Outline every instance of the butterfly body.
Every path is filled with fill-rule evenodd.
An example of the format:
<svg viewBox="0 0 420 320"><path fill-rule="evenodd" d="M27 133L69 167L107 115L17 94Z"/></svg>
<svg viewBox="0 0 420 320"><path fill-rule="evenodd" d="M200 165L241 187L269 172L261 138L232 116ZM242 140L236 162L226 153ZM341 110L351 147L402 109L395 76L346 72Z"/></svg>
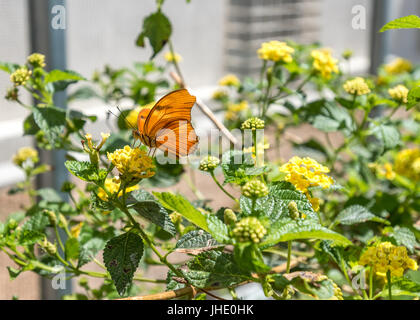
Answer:
<svg viewBox="0 0 420 320"><path fill-rule="evenodd" d="M150 148L158 148L178 158L189 154L193 152L199 140L191 123L191 110L195 103L196 98L190 94L186 89L181 89L172 92L166 95L162 98L150 109L144 109L139 112L137 123L138 130L133 132L134 137L138 139Z"/></svg>

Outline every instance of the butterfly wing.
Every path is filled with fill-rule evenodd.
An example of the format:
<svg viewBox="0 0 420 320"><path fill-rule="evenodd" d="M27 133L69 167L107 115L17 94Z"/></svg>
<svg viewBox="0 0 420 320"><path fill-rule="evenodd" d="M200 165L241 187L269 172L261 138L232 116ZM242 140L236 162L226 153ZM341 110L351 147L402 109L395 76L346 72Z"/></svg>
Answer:
<svg viewBox="0 0 420 320"><path fill-rule="evenodd" d="M181 89L172 92L160 99L148 113L145 120L140 117L146 115L146 110L143 114L139 113L138 122L139 133L147 137L147 141L156 141L156 147L175 155L178 157L187 155L193 151L198 139L194 129L191 124L191 110L194 105L196 100L195 96L190 95L186 89Z"/></svg>

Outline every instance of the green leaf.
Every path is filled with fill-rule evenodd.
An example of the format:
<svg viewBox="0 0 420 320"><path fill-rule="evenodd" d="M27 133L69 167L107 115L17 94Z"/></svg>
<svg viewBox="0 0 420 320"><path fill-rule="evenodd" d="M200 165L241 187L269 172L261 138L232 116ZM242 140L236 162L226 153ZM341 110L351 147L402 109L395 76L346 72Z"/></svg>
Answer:
<svg viewBox="0 0 420 320"><path fill-rule="evenodd" d="M24 245L28 245L33 244L40 240L42 240L45 236L45 232L44 234L45 229L49 224L49 220L48 216L41 211L39 211L32 216L23 225L18 237L19 244Z"/></svg>
<svg viewBox="0 0 420 320"><path fill-rule="evenodd" d="M209 231L209 232L213 237L216 241L223 243L230 243L229 231L227 225L222 221L214 215L208 215L207 218L207 223Z"/></svg>
<svg viewBox="0 0 420 320"><path fill-rule="evenodd" d="M0 62L0 70L2 70L10 74L14 72L15 71L21 67L19 66L21 65L12 63L4 62Z"/></svg>
<svg viewBox="0 0 420 320"><path fill-rule="evenodd" d="M122 296L128 287L132 282L133 277L142 256L144 246L141 237L132 232L127 232L108 241L103 252L103 259L106 267L109 272L119 294Z"/></svg>
<svg viewBox="0 0 420 320"><path fill-rule="evenodd" d="M204 288L212 286L228 287L252 278L250 272L241 270L234 260L232 255L230 254L215 250L211 251L203 252L196 256L190 261L187 264L189 270L185 273L187 278L191 284L199 288Z"/></svg>
<svg viewBox="0 0 420 320"><path fill-rule="evenodd" d="M301 220L284 219L272 224L268 232L261 245L265 247L274 245L280 242L302 239L313 239L332 240L334 243L345 246L352 244L347 238L342 235L324 227L316 221L307 219Z"/></svg>
<svg viewBox="0 0 420 320"><path fill-rule="evenodd" d="M23 127L24 135L34 135L40 130L39 126L35 122L33 113L32 113L27 117L26 117L23 123Z"/></svg>
<svg viewBox="0 0 420 320"><path fill-rule="evenodd" d="M189 201L179 194L174 194L170 192L163 192L161 193L157 192L153 192L153 194L165 208L179 213L185 218L192 223L204 230L208 232L208 227L205 214L196 209Z"/></svg>
<svg viewBox="0 0 420 320"><path fill-rule="evenodd" d="M93 182L102 181L106 178L107 174L107 170L103 169L98 169L93 165L90 162L84 161L69 160L65 162L66 168L74 175L80 179L84 181Z"/></svg>
<svg viewBox="0 0 420 320"><path fill-rule="evenodd" d="M389 125L381 124L372 128L372 134L376 136L380 141L385 151L392 149L399 145L400 141L400 135L396 127Z"/></svg>
<svg viewBox="0 0 420 320"><path fill-rule="evenodd" d="M334 224L352 225L368 221L373 221L390 225L389 221L388 221L373 214L366 208L360 205L353 205L346 208L342 211L338 215L335 219Z"/></svg>
<svg viewBox="0 0 420 320"><path fill-rule="evenodd" d="M9 274L10 280L14 280L22 273L23 269L16 269L12 267L8 266L7 269Z"/></svg>
<svg viewBox="0 0 420 320"><path fill-rule="evenodd" d="M262 254L257 244L251 243L241 243L234 246L234 261L238 264L239 268L248 272L268 272L271 268L265 264L263 258Z"/></svg>
<svg viewBox="0 0 420 320"><path fill-rule="evenodd" d="M97 238L92 238L90 239L80 246L80 250L78 264L79 269L81 267L92 260L99 252L99 251L103 249L105 245L105 241L103 239Z"/></svg>
<svg viewBox="0 0 420 320"><path fill-rule="evenodd" d="M86 80L85 78L76 72L71 70L60 70L56 69L51 71L45 76L45 80L44 80L46 84L50 83L54 83L53 84L55 91L59 91L64 90L71 84L75 83L80 80Z"/></svg>
<svg viewBox="0 0 420 320"><path fill-rule="evenodd" d="M137 213L148 220L157 225L172 235L176 235L176 230L174 225L171 220L168 213L164 207L159 203L149 194L152 199L150 200L146 200L140 201L131 206L130 208L134 209ZM139 192L145 192L144 190ZM134 194L133 197L137 197Z"/></svg>
<svg viewBox="0 0 420 320"><path fill-rule="evenodd" d="M157 11L144 19L143 24L143 28L136 41L136 45L141 47L145 47L145 38L148 38L149 42L152 47L153 51L151 58L152 59L159 53L167 42L168 42L172 32L171 24L169 20L161 11Z"/></svg>
<svg viewBox="0 0 420 320"><path fill-rule="evenodd" d="M393 231L388 236L393 238L398 246L405 246L409 251L413 253L415 249L416 246L419 246L418 242L417 242L415 234L409 229L408 228L396 226Z"/></svg>
<svg viewBox="0 0 420 320"><path fill-rule="evenodd" d="M63 200L57 191L51 188L42 188L37 190L37 194L44 200L48 202L62 202Z"/></svg>
<svg viewBox="0 0 420 320"><path fill-rule="evenodd" d="M237 150L231 150L224 153L222 157L221 165L225 178L224 183L234 183L240 185L246 183L249 179L247 172L254 168L254 161L250 153L245 154L241 151Z"/></svg>
<svg viewBox="0 0 420 320"><path fill-rule="evenodd" d="M65 255L67 260L75 260L79 258L80 250L80 246L79 242L76 238L72 237L68 238L65 244Z"/></svg>
<svg viewBox="0 0 420 320"><path fill-rule="evenodd" d="M63 135L66 123L66 114L64 110L54 107L47 107L41 108L33 107L33 114L35 122L44 133L46 138L53 146L59 141L59 136Z"/></svg>
<svg viewBox="0 0 420 320"><path fill-rule="evenodd" d="M213 247L218 245L218 242L208 233L202 230L194 230L187 233L180 238L176 244L176 248L194 249L198 248L207 247Z"/></svg>
<svg viewBox="0 0 420 320"><path fill-rule="evenodd" d="M416 87L411 89L408 94L407 99L407 110L411 109L411 108L420 103L420 86L418 86Z"/></svg>
<svg viewBox="0 0 420 320"><path fill-rule="evenodd" d="M394 29L405 29L420 28L420 17L419 17L415 15L411 15L403 17L391 21L389 22L381 28L380 32L383 32L387 30Z"/></svg>
<svg viewBox="0 0 420 320"><path fill-rule="evenodd" d="M273 222L289 216L288 204L292 201L295 201L300 212L305 214L310 219L314 219L319 220L311 205L304 194L296 190L294 186L288 182L282 181L280 182L276 182L269 186L269 195L265 197L257 199L256 202L255 208L260 216L268 217ZM252 200L241 195L240 202L240 206L243 214L250 215L252 210Z"/></svg>
<svg viewBox="0 0 420 320"><path fill-rule="evenodd" d="M396 279L392 281L391 290L392 290L392 294L395 298L397 296L408 297L420 297L420 284L415 282L410 279L406 277ZM382 290L381 296L385 298L389 297L388 296L388 286L387 284L383 291Z"/></svg>

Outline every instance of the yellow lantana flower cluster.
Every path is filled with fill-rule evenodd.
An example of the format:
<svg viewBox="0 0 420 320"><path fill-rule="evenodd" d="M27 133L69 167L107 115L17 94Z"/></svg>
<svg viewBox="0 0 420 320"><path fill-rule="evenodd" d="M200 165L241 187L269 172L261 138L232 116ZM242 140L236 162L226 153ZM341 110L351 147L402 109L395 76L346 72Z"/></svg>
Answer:
<svg viewBox="0 0 420 320"><path fill-rule="evenodd" d="M368 265L374 268L375 275L382 277L386 277L387 272L390 271L392 277L401 277L406 269L417 270L418 266L416 261L408 257L406 248L402 246L396 246L389 242L383 242L378 245L369 247L361 256L359 260L359 264L364 266Z"/></svg>
<svg viewBox="0 0 420 320"><path fill-rule="evenodd" d="M242 111L246 110L250 107L249 106L247 101L241 101L241 102L236 104L230 103L225 114L225 119L229 120L233 120L237 118L239 113Z"/></svg>
<svg viewBox="0 0 420 320"><path fill-rule="evenodd" d="M104 186L107 192L113 195L116 193L120 190L121 180L118 176L113 178L107 178L105 181ZM98 192L98 196L101 200L106 201L108 200L108 195L103 188L99 188ZM130 187L126 188L126 193L139 189L139 185L135 185ZM123 193L122 189L117 196L120 197Z"/></svg>
<svg viewBox="0 0 420 320"><path fill-rule="evenodd" d="M321 74L322 78L326 79L330 79L333 72L334 73L339 73L338 64L337 66L338 60L332 57L331 52L329 49L325 48L323 49L312 50L311 55L313 59L313 67L315 70Z"/></svg>
<svg viewBox="0 0 420 320"><path fill-rule="evenodd" d="M382 165L375 163L371 163L368 165L379 177L383 177L389 180L393 180L395 177L395 173L393 169L392 164L388 163L386 163L383 165Z"/></svg>
<svg viewBox="0 0 420 320"><path fill-rule="evenodd" d="M34 149L30 147L21 147L13 157L12 161L18 166L22 166L22 164L29 160L33 163L37 163L39 160L38 154L37 150Z"/></svg>
<svg viewBox="0 0 420 320"><path fill-rule="evenodd" d="M22 67L18 69L11 74L10 77L11 82L13 82L15 86L25 85L28 80L29 80L32 73L33 72L26 67Z"/></svg>
<svg viewBox="0 0 420 320"><path fill-rule="evenodd" d="M309 187L321 186L324 190L328 188L334 183L333 179L326 174L330 171L327 167L320 164L315 160L308 157L302 158L294 156L287 163L280 167L280 172L286 173L285 180L293 184L297 189L305 194L312 205L312 206L315 211L319 210L320 199L311 197L311 196L308 190Z"/></svg>
<svg viewBox="0 0 420 320"><path fill-rule="evenodd" d="M420 181L420 149L416 148L417 149L406 149L399 152L396 157L394 167L395 172L412 180L417 182Z"/></svg>
<svg viewBox="0 0 420 320"><path fill-rule="evenodd" d="M182 61L182 56L177 53L167 52L164 57L166 61L171 62L175 62L177 63Z"/></svg>
<svg viewBox="0 0 420 320"><path fill-rule="evenodd" d="M220 79L219 81L219 85L222 86L228 86L239 87L240 85L240 80L233 74L227 74L227 75Z"/></svg>
<svg viewBox="0 0 420 320"><path fill-rule="evenodd" d="M132 149L131 147L127 145L122 149L118 149L111 153L107 152L107 157L112 163L117 168L121 175L121 179L129 182L133 180L137 180L151 177L155 174L154 170L155 166L152 158L147 155L146 152L137 148Z"/></svg>
<svg viewBox="0 0 420 320"><path fill-rule="evenodd" d="M151 108L154 106L155 102L151 102L143 106L138 106L133 109L127 114L126 119L126 120L132 128L137 128L137 121L139 112L143 109L147 108Z"/></svg>
<svg viewBox="0 0 420 320"><path fill-rule="evenodd" d="M292 54L296 51L291 47L287 45L287 43L274 40L275 41L271 41L263 43L257 52L260 59L273 61L276 62L281 61L287 63L293 62Z"/></svg>
<svg viewBox="0 0 420 320"><path fill-rule="evenodd" d="M388 64L384 67L386 72L393 75L400 74L406 72L410 72L412 69L412 63L408 60L407 60L400 57L394 60Z"/></svg>
<svg viewBox="0 0 420 320"><path fill-rule="evenodd" d="M360 77L359 77L354 78L354 79L346 81L343 86L344 90L348 93L354 95L359 95L357 96L364 95L370 93L370 89L368 85L364 79Z"/></svg>
<svg viewBox="0 0 420 320"><path fill-rule="evenodd" d="M398 85L394 87L389 89L388 92L391 97L392 98L397 101L402 103L406 103L408 102L407 97L408 97L409 89L407 88L403 85Z"/></svg>

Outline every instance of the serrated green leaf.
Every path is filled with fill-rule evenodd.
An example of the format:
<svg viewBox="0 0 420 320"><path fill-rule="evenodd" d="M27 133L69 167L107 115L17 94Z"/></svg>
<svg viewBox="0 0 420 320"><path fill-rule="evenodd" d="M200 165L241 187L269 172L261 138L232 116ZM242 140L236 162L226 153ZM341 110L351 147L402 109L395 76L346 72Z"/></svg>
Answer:
<svg viewBox="0 0 420 320"><path fill-rule="evenodd" d="M289 216L288 205L291 201L295 201L300 212L305 214L310 219L314 219L318 220L318 218L306 196L301 192L296 190L294 186L288 182L283 181L279 182L276 182L270 185L269 190L269 195L265 197L257 199L255 207L259 215L269 218L273 222ZM250 215L252 210L252 200L241 195L240 202L240 206L244 215Z"/></svg>
<svg viewBox="0 0 420 320"><path fill-rule="evenodd" d="M407 98L407 110L408 110L420 103L420 86L413 88L409 91Z"/></svg>
<svg viewBox="0 0 420 320"><path fill-rule="evenodd" d="M384 150L384 151L392 149L399 145L400 141L400 135L398 131L395 127L390 125L381 124L372 128L372 134L376 136L381 142L383 146Z"/></svg>
<svg viewBox="0 0 420 320"><path fill-rule="evenodd" d="M420 284L419 284L404 276L403 278L395 279L392 282L391 286L392 296L401 296L416 297L420 297ZM381 294L382 297L387 298L388 296L388 283Z"/></svg>
<svg viewBox="0 0 420 320"><path fill-rule="evenodd" d="M61 197L57 191L51 188L42 188L37 190L37 194L44 200L48 202L61 202L63 201Z"/></svg>
<svg viewBox="0 0 420 320"><path fill-rule="evenodd" d="M80 246L80 250L78 264L79 269L81 267L92 260L99 252L99 251L103 249L105 245L105 241L103 239L97 238L91 238L91 239L87 241L83 244Z"/></svg>
<svg viewBox="0 0 420 320"><path fill-rule="evenodd" d="M415 234L410 230L408 228L396 226L393 231L388 235L391 237L395 240L397 245L401 245L406 247L410 252L414 252L416 246L419 246L418 242L417 242Z"/></svg>
<svg viewBox="0 0 420 320"><path fill-rule="evenodd" d="M420 19L418 16L414 15L410 15L408 16L402 17L391 21L389 22L381 28L380 32L383 32L387 30L394 29L405 29L420 28Z"/></svg>
<svg viewBox="0 0 420 320"><path fill-rule="evenodd" d="M208 233L202 230L194 230L187 233L180 238L176 244L176 248L181 248L192 249L206 247L210 247L217 246L218 242Z"/></svg>
<svg viewBox="0 0 420 320"><path fill-rule="evenodd" d="M280 242L302 239L314 239L331 240L338 244L345 246L350 245L352 242L342 235L324 227L318 222L314 220L301 219L297 220L287 219L283 219L271 225L261 245L261 246L265 247L274 245Z"/></svg>
<svg viewBox="0 0 420 320"><path fill-rule="evenodd" d="M72 237L68 238L65 244L65 255L67 260L77 260L79 256L80 250L80 246L79 242L76 238Z"/></svg>
<svg viewBox="0 0 420 320"><path fill-rule="evenodd" d="M42 240L45 236L44 230L49 224L49 217L41 211L36 213L27 220L22 227L18 237L19 244L24 245L28 245L33 244L40 240Z"/></svg>
<svg viewBox="0 0 420 320"><path fill-rule="evenodd" d="M191 284L199 288L204 288L212 286L228 287L234 285L243 281L251 279L251 275L250 272L241 270L234 260L232 255L215 250L204 252L199 254L192 259L187 264L189 270L185 273L187 278Z"/></svg>
<svg viewBox="0 0 420 320"><path fill-rule="evenodd" d="M354 125L353 121L347 110L341 107L336 103L332 101L325 101L322 103L318 104L316 109L312 109L308 112L310 112L309 120L315 128L325 132L331 132L342 131L346 133L350 132L353 129Z"/></svg>
<svg viewBox="0 0 420 320"><path fill-rule="evenodd" d="M247 175L247 172L252 169L254 169L254 161L250 153L246 153L246 154L239 150L231 150L226 152L222 156L221 167L223 171L225 179L224 183L234 183L240 185L244 184L250 179Z"/></svg>
<svg viewBox="0 0 420 320"><path fill-rule="evenodd" d="M127 288L132 282L133 277L142 256L144 246L141 237L132 232L127 232L108 241L105 247L103 254L104 263L114 283L119 294L123 295Z"/></svg>
<svg viewBox="0 0 420 320"><path fill-rule="evenodd" d="M4 62L0 62L0 70L2 70L10 74L14 72L15 71L20 68L20 66L19 64Z"/></svg>
<svg viewBox="0 0 420 320"><path fill-rule="evenodd" d="M141 201L136 203L130 207L136 211L140 215L153 223L157 225L172 235L176 235L176 230L174 225L171 220L168 213L164 207L154 200L147 200Z"/></svg>
<svg viewBox="0 0 420 320"><path fill-rule="evenodd" d="M208 232L208 228L205 214L196 209L189 201L179 194L174 194L170 192L163 192L161 193L157 192L153 192L153 194L165 208L179 213L185 218L192 223L204 230Z"/></svg>
<svg viewBox="0 0 420 320"><path fill-rule="evenodd" d="M56 69L51 71L45 76L45 80L44 80L46 84L51 83L53 83L54 89L55 91L59 91L64 90L71 84L75 83L81 80L86 80L85 78L78 73L74 71L70 70L60 70Z"/></svg>
<svg viewBox="0 0 420 320"><path fill-rule="evenodd" d="M149 38L148 39L153 50L153 54L151 57L152 60L161 50L168 41L170 37L172 32L172 28L171 24L169 20L161 11L158 11L146 17L143 22L143 28L136 41L137 46L144 47L145 45L145 38Z"/></svg>
<svg viewBox="0 0 420 320"><path fill-rule="evenodd" d="M107 170L103 169L98 169L92 164L90 162L84 161L69 160L65 162L66 168L74 175L80 179L86 181L90 182L94 182L101 181L105 179L107 175Z"/></svg>
<svg viewBox="0 0 420 320"><path fill-rule="evenodd" d="M341 211L335 219L334 224L351 225L361 223L368 221L372 221L382 223L389 225L389 221L379 217L371 213L367 208L360 205L353 205L348 207Z"/></svg>
<svg viewBox="0 0 420 320"><path fill-rule="evenodd" d="M222 221L214 215L208 215L207 218L207 223L209 231L209 232L213 237L215 240L221 243L230 243L229 231L227 225Z"/></svg>
<svg viewBox="0 0 420 320"><path fill-rule="evenodd" d="M53 145L59 141L59 137L64 133L66 122L66 114L64 110L54 107L47 107L41 108L33 107L33 114L35 122L38 126L44 133L47 140Z"/></svg>

